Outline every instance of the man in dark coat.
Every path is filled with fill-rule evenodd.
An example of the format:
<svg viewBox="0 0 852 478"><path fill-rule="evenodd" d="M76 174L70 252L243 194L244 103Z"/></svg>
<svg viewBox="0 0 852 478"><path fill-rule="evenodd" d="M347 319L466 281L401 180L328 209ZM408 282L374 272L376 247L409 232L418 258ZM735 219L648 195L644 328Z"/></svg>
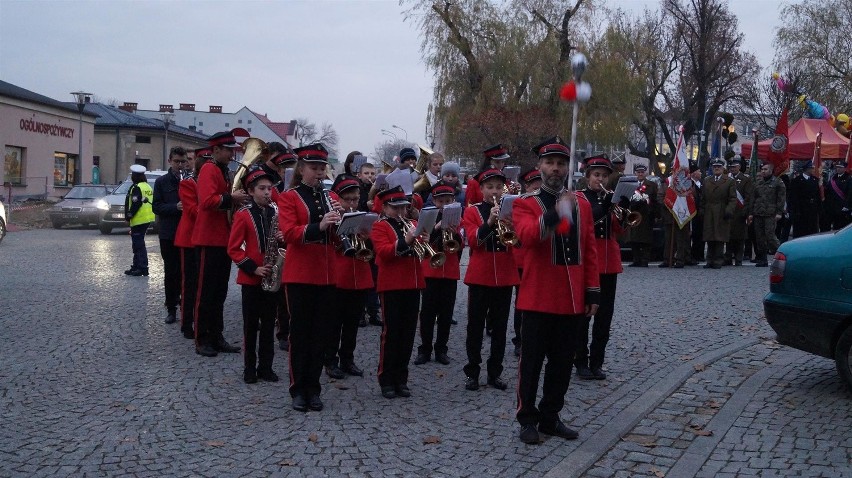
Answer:
<svg viewBox="0 0 852 478"><path fill-rule="evenodd" d="M178 146L171 148L168 161L169 165L168 173L156 179L153 189L153 211L159 218L159 235L160 249L164 267L164 283L165 305L167 312L165 322L169 324L176 322L176 310L180 302L181 280L181 265L180 250L174 245L174 241L178 225L182 215L182 204L178 195L179 184L182 177L181 172L187 166L187 152L183 147Z"/></svg>
<svg viewBox="0 0 852 478"><path fill-rule="evenodd" d="M802 174L791 180L789 191L789 204L793 229L793 236L796 238L805 236L819 232L820 201L819 182L814 175L814 167L812 162L808 161L802 169Z"/></svg>
<svg viewBox="0 0 852 478"><path fill-rule="evenodd" d="M835 164L835 172L832 177L825 186L825 197L824 208L827 215L831 230L840 230L852 221L852 204L852 180L850 180L850 174L846 172L847 164L845 161L837 161Z"/></svg>
<svg viewBox="0 0 852 478"><path fill-rule="evenodd" d="M633 261L628 267L647 267L650 260L653 237L654 215L657 210L658 188L657 184L650 180L646 179L647 166L638 163L633 169L638 179L637 190L644 198L640 201L631 201L630 209L640 213L642 217L640 224L629 229L626 241L631 244Z"/></svg>
<svg viewBox="0 0 852 478"><path fill-rule="evenodd" d="M708 243L707 260L704 268L721 269L723 261L723 246L730 238L730 226L737 200L736 193L735 181L724 175L725 160L718 158L711 162L712 174L706 177L704 182L700 207L704 219L703 226L703 238Z"/></svg>

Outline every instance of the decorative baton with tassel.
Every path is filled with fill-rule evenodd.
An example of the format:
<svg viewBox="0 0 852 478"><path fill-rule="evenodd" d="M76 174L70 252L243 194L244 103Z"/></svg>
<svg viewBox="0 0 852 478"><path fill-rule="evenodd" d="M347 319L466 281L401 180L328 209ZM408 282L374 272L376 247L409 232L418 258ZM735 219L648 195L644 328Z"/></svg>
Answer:
<svg viewBox="0 0 852 478"><path fill-rule="evenodd" d="M581 53L576 53L571 59L573 79L564 84L560 92L560 98L573 104L570 149L571 160L569 162L569 171L568 182L566 186L568 194L573 194L573 181L577 163L576 150L577 125L578 119L579 105L588 101L591 96L591 85L581 80L587 66L587 58ZM572 210L573 208L568 205L558 206L560 215L573 225Z"/></svg>

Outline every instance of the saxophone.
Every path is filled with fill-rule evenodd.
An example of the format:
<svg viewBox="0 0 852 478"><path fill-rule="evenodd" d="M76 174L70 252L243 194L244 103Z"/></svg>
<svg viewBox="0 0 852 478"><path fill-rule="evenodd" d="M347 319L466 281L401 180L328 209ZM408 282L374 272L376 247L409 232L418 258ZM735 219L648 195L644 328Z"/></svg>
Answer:
<svg viewBox="0 0 852 478"><path fill-rule="evenodd" d="M285 257L285 249L278 247L278 242L275 237L275 233L278 229L278 209L276 204L270 203L272 208L273 214L270 220L270 230L267 236L266 246L263 266L272 265L271 273L261 279L261 286L264 291L271 292L275 292L280 289Z"/></svg>

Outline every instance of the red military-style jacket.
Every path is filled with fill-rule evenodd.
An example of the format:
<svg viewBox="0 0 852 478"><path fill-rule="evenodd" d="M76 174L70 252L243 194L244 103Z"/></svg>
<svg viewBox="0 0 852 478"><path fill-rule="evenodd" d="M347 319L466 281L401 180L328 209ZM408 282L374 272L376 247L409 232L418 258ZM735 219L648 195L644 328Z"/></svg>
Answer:
<svg viewBox="0 0 852 478"><path fill-rule="evenodd" d="M374 224L371 236L376 256L376 262L378 269L378 274L376 288L378 292L383 292L397 290L409 290L426 288L421 264L410 245L405 244L402 221L383 217ZM411 224L417 224L413 220Z"/></svg>
<svg viewBox="0 0 852 478"><path fill-rule="evenodd" d="M596 251L598 258L599 274L617 274L623 272L620 246L617 241L617 237L625 231L612 210L612 194L599 194L598 192L587 189L581 191L589 201L593 213Z"/></svg>
<svg viewBox="0 0 852 478"><path fill-rule="evenodd" d="M369 262L362 261L353 257L347 257L338 251L335 255L335 263L334 268L336 288L348 290L362 290L374 288L374 283Z"/></svg>
<svg viewBox="0 0 852 478"><path fill-rule="evenodd" d="M480 203L485 199L481 191L480 185L478 181L472 177L466 182L465 195L465 206L471 206Z"/></svg>
<svg viewBox="0 0 852 478"><path fill-rule="evenodd" d="M178 247L190 248L194 247L192 238L198 211L197 182L195 178L182 180L179 184L179 198L182 204L182 213L175 236L174 245Z"/></svg>
<svg viewBox="0 0 852 478"><path fill-rule="evenodd" d="M279 227L283 232L287 248L286 257L282 279L282 283L294 283L318 285L335 285L334 267L335 259L335 252L330 230L320 231L319 224L326 211L323 198L320 189L301 184L283 193L278 196L279 218Z"/></svg>
<svg viewBox="0 0 852 478"><path fill-rule="evenodd" d="M228 212L233 205L230 193L230 185L228 167L219 165L214 161L210 160L201 167L197 183L198 211L195 225L192 236L192 241L195 246L210 246L227 247L230 231L230 226L228 222Z"/></svg>
<svg viewBox="0 0 852 478"><path fill-rule="evenodd" d="M268 237L275 234L271 229L271 217L274 211L270 206L262 208L252 201L248 205L243 207L234 214L227 250L230 258L237 265L238 269L236 283L242 285L261 285L262 278L254 274L257 268L263 265Z"/></svg>
<svg viewBox="0 0 852 478"><path fill-rule="evenodd" d="M480 203L465 209L462 223L470 249L470 256L467 270L464 279L464 283L470 285L479 285L496 287L519 285L518 267L515 262L511 248L502 244L497 236L497 229L488 225L487 220L493 205L489 203Z"/></svg>
<svg viewBox="0 0 852 478"><path fill-rule="evenodd" d="M513 222L520 241L526 249L524 257L523 274L517 300L517 309L560 315L584 314L586 304L600 304L600 285L591 206L585 196L578 193L574 214L575 225L569 225L563 232L556 209L558 192L554 192L543 186L539 191L522 196L513 202Z"/></svg>
<svg viewBox="0 0 852 478"><path fill-rule="evenodd" d="M463 251L464 239L457 233L453 233L453 236L460 246L459 252L451 254L444 251L443 231L434 228L430 236L430 246L437 252L444 252L446 261L441 267L435 268L431 267L427 258L422 261L422 267L424 278L460 280L460 258ZM439 217L436 221L440 221L440 212Z"/></svg>

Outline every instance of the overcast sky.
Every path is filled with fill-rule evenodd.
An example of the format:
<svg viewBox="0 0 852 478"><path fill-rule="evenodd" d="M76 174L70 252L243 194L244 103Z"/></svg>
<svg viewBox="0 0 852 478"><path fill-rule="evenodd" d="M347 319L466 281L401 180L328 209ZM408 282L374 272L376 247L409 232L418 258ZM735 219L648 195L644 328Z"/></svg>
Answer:
<svg viewBox="0 0 852 478"><path fill-rule="evenodd" d="M403 21L402 9L395 0L281 1L274 2L246 1L38 1L0 0L0 79L59 100L72 101L69 91L90 91L105 102L109 100L138 102L140 109L157 109L159 104L195 103L197 108L205 111L209 105L222 105L224 111L233 112L244 106L282 122L301 117L333 123L340 136L340 156L356 149L372 154L375 144L388 138L380 133L383 128L411 141L425 144L425 117L432 94L433 79L421 60L419 33L414 23ZM746 36L746 48L756 53L764 67L770 64L774 52L771 44L783 0L740 0L730 3ZM639 12L644 5L658 6L658 0L608 0L608 4Z"/></svg>

